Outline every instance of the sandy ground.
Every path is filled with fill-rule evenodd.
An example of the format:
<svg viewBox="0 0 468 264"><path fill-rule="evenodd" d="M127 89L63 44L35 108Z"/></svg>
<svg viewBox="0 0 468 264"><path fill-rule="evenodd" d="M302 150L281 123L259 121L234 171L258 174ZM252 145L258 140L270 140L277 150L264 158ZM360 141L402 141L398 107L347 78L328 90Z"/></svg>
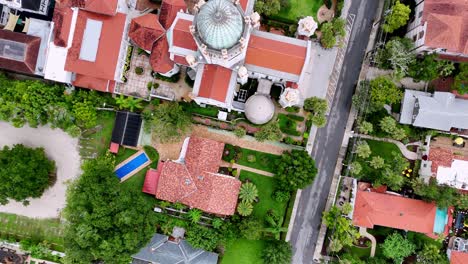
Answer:
<svg viewBox="0 0 468 264"><path fill-rule="evenodd" d="M56 162L57 174L57 180L55 184L44 192L40 198L34 199L30 199L30 205L24 207L21 203L14 201L10 201L10 203L4 206L0 206L0 212L12 213L25 216L39 218L44 218L59 217L61 209L65 206L67 183L70 180L78 176L80 172L80 157L78 149L78 140L71 137L60 129L52 129L49 127L31 128L27 125L22 128L16 128L5 122L0 122L0 148L6 145L11 146L15 144L21 144L31 147L43 147L48 157Z"/></svg>

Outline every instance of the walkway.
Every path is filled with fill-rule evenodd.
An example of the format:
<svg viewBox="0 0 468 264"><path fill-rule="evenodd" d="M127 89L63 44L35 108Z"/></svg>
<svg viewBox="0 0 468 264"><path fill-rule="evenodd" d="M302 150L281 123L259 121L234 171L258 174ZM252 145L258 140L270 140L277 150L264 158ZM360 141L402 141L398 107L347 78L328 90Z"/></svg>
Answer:
<svg viewBox="0 0 468 264"><path fill-rule="evenodd" d="M362 227L359 227L359 234L364 237L367 237L371 242L371 250L370 257L374 257L375 255L376 248L377 244L376 239L372 234L368 233L366 228Z"/></svg>
<svg viewBox="0 0 468 264"><path fill-rule="evenodd" d="M257 169L255 169L250 167L244 166L236 163L232 166L235 168L236 168L240 170L244 170L248 171L265 176L270 177L274 177L274 174L272 173Z"/></svg>
<svg viewBox="0 0 468 264"><path fill-rule="evenodd" d="M405 145L399 141L387 138L381 138L363 134L353 134L356 136L367 139L392 143L398 146L404 157L410 160L414 160L418 159L418 154L415 152L410 151L405 147L408 145ZM414 143L410 143L412 144L407 144L410 145L414 145Z"/></svg>

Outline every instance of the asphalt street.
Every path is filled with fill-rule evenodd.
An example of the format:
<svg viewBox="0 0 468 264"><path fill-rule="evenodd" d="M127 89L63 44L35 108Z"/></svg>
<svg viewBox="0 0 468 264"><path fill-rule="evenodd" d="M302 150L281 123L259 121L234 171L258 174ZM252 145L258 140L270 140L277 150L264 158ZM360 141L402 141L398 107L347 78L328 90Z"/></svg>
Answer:
<svg viewBox="0 0 468 264"><path fill-rule="evenodd" d="M299 202L290 241L293 247L294 254L293 259L293 264L313 263L313 255L320 228L322 213L325 207L327 198L332 180L338 154L343 137L351 105L351 100L355 86L357 82L365 52L368 42L372 24L378 4L378 0L353 0L348 14L355 14L356 16L352 31L345 56L330 114L328 118L328 122L325 127L318 130L314 146L312 151L312 155L316 162L319 172L313 184L307 188L303 190Z"/></svg>

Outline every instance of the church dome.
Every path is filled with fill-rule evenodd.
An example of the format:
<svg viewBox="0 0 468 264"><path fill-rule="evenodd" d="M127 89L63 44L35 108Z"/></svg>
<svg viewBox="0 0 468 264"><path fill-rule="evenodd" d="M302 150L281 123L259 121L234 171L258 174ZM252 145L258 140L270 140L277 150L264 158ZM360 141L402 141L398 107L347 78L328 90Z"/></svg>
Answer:
<svg viewBox="0 0 468 264"><path fill-rule="evenodd" d="M273 118L275 111L275 107L272 101L267 95L257 94L250 97L245 104L245 114L248 120L253 123L259 125L264 124L268 122Z"/></svg>
<svg viewBox="0 0 468 264"><path fill-rule="evenodd" d="M210 48L218 50L231 48L239 41L242 36L244 27L243 17L240 11L231 0L211 0L202 5L196 17L195 25L202 42Z"/></svg>

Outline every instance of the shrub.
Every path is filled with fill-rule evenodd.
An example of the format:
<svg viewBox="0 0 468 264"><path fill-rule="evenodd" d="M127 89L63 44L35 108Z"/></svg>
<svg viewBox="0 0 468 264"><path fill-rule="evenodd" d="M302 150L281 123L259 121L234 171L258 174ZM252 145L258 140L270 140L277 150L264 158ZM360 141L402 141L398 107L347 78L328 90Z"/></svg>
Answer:
<svg viewBox="0 0 468 264"><path fill-rule="evenodd" d="M159 159L159 154L157 150L151 146L147 145L146 145L143 147L145 152L148 156L152 162L156 162L157 163Z"/></svg>
<svg viewBox="0 0 468 264"><path fill-rule="evenodd" d="M141 67L136 67L135 69L135 73L138 75L142 75L144 73L144 69Z"/></svg>
<svg viewBox="0 0 468 264"><path fill-rule="evenodd" d="M147 88L150 92L153 87L153 82L148 82L147 84Z"/></svg>
<svg viewBox="0 0 468 264"><path fill-rule="evenodd" d="M286 144L290 144L290 145L294 144L294 140L290 137L289 136L285 138L284 141Z"/></svg>
<svg viewBox="0 0 468 264"><path fill-rule="evenodd" d="M305 120L306 119L302 116L295 115L293 114L288 114L287 117L293 120L301 122Z"/></svg>
<svg viewBox="0 0 468 264"><path fill-rule="evenodd" d="M281 190L276 190L273 195L274 200L278 202L285 202L289 200L291 195L289 191Z"/></svg>
<svg viewBox="0 0 468 264"><path fill-rule="evenodd" d="M244 128L240 127L238 129L237 127L234 131L234 135L239 138L241 138L245 136L246 134L246 130Z"/></svg>
<svg viewBox="0 0 468 264"><path fill-rule="evenodd" d="M289 113L298 113L300 110L300 108L296 106L291 106L293 107L286 107L285 110Z"/></svg>
<svg viewBox="0 0 468 264"><path fill-rule="evenodd" d="M256 162L256 158L255 155L250 154L250 155L247 156L248 163L249 162L253 163Z"/></svg>
<svg viewBox="0 0 468 264"><path fill-rule="evenodd" d="M175 74L170 77L167 77L162 75L158 73L154 73L153 75L154 77L163 81L169 82L176 83L180 80L180 72Z"/></svg>

